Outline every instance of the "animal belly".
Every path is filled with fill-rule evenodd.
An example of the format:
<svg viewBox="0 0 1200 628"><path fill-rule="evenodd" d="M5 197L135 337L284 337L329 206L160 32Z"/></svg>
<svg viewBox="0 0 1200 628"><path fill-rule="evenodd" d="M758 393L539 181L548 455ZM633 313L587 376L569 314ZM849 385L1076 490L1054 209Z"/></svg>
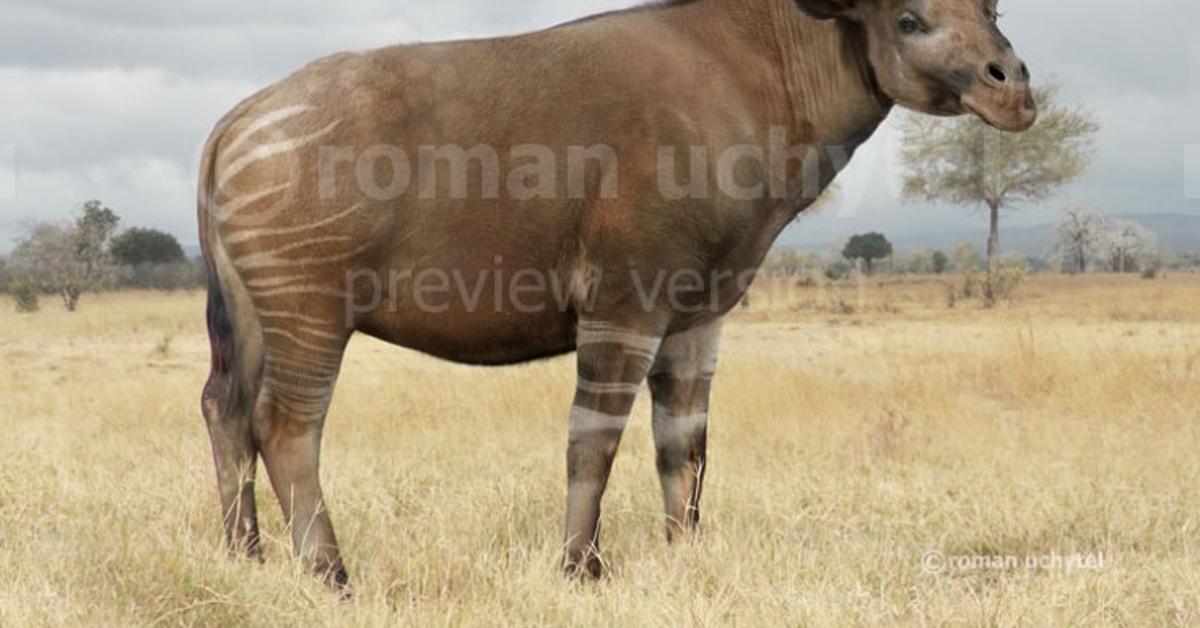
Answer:
<svg viewBox="0 0 1200 628"><path fill-rule="evenodd" d="M484 365L514 364L563 354L574 350L573 315L555 310L522 313L511 311L449 309L444 311L424 310L410 303L395 310L383 309L368 316L357 326L362 332L388 342L458 363Z"/></svg>

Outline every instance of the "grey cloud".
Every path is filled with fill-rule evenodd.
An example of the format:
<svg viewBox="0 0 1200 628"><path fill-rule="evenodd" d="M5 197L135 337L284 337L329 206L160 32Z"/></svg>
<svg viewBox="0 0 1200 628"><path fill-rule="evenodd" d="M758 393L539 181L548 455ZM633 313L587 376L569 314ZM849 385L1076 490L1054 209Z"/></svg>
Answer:
<svg viewBox="0 0 1200 628"><path fill-rule="evenodd" d="M0 42L0 143L17 145L17 200L0 200L0 251L24 219L61 217L85 198L101 197L133 223L168 229L192 242L194 157L214 121L243 96L314 58L333 52L406 42L518 32L625 5L635 0L514 0L507 2L420 0L179 0L4 0ZM1200 41L1190 32L1200 21L1200 4L1189 0L1145 0L1135 3L1098 3L1093 0L1001 0L1005 28L1038 77L1056 76L1063 85L1063 98L1089 106L1103 121L1094 166L1085 179L1049 204L1014 215L1015 221L1044 222L1062 205L1077 199L1096 203L1118 213L1142 211L1200 211L1200 202L1183 198L1182 162L1185 144L1200 144L1195 112L1200 106L1196 68L1200 63ZM854 208L835 208L796 227L816 234L881 227L899 233L936 224L950 231L978 220L957 208L902 204L886 183L896 161L887 127L857 158L841 185L862 191Z"/></svg>
<svg viewBox="0 0 1200 628"><path fill-rule="evenodd" d="M599 6L611 7L613 2L555 2L528 0L517 5L463 2L452 4L430 0L407 0L399 3L368 0L282 2L278 0L247 2L216 0L210 2L170 3L147 0L126 0L104 3L70 0L34 3L21 0L5 11L5 20L0 25L0 56L7 64L34 67L164 67L180 75L270 79L316 57L333 52L417 41L510 33L550 25Z"/></svg>
<svg viewBox="0 0 1200 628"><path fill-rule="evenodd" d="M211 122L253 88L254 83L244 81L183 79L160 70L143 69L59 70L0 69L0 81L6 88L0 95L0 138L18 147L21 167L39 170L79 168L120 159L143 157L187 161L204 136Z"/></svg>

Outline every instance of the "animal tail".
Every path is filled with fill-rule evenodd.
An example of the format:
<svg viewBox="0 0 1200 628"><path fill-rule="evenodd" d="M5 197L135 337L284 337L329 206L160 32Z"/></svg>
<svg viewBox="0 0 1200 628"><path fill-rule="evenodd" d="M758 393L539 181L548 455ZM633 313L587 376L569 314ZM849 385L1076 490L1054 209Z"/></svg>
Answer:
<svg viewBox="0 0 1200 628"><path fill-rule="evenodd" d="M211 374L203 396L206 415L214 411L222 422L248 421L260 391L263 365L262 334L252 301L233 264L220 235L215 209L217 156L222 136L239 112L240 106L219 123L207 143L202 156L198 190L197 209L200 242L207 279L207 326L211 350Z"/></svg>

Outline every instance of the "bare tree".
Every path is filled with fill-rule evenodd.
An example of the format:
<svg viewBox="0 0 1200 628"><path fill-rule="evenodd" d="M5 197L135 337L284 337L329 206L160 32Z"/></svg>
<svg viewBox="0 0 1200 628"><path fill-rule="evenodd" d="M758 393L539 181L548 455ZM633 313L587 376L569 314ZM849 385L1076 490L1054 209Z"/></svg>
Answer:
<svg viewBox="0 0 1200 628"><path fill-rule="evenodd" d="M1158 245L1158 240L1156 235L1146 227L1136 222L1128 220L1111 220L1104 233L1102 240L1110 261L1110 269L1114 272L1123 273L1135 269L1139 259L1154 253Z"/></svg>
<svg viewBox="0 0 1200 628"><path fill-rule="evenodd" d="M911 115L904 119L902 130L904 145L901 156L906 168L904 191L907 198L984 208L988 210L990 230L987 251L987 279L984 289L985 302L990 305L996 301L995 285L999 246L999 223L1001 211L1045 199L1081 174L1090 160L1091 140L1100 127L1091 114L1080 108L1057 103L1055 87L1044 87L1034 90L1040 112L1039 123L1023 134L1010 134L995 130L974 117L936 119Z"/></svg>
<svg viewBox="0 0 1200 628"><path fill-rule="evenodd" d="M1069 271L1082 274L1088 271L1090 262L1104 254L1105 239L1110 228L1111 219L1099 209L1092 207L1078 207L1064 209L1057 226L1057 239L1048 257L1060 259L1063 267Z"/></svg>
<svg viewBox="0 0 1200 628"><path fill-rule="evenodd" d="M67 310L74 312L84 291L95 289L109 274L112 268L109 244L119 222L115 213L98 201L89 201L83 205L74 224L39 223L32 226L27 236L19 242L12 256L13 264L45 290L53 291L60 295Z"/></svg>

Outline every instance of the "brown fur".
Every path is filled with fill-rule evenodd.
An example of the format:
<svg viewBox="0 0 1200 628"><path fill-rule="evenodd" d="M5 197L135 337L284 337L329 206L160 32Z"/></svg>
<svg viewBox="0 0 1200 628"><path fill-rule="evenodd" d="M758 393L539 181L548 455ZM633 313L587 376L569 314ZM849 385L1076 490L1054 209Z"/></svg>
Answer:
<svg viewBox="0 0 1200 628"><path fill-rule="evenodd" d="M997 124L1019 127L1025 91L982 91L974 75L989 61L1016 64L976 0L925 0L925 11L947 29L946 44L923 46L893 33L902 0L831 2L780 0L694 0L596 17L517 37L394 47L322 59L246 101L217 126L205 152L200 195L201 242L210 268L213 369L205 404L231 544L257 548L252 488L254 459L261 453L291 524L297 552L335 583L345 583L345 573L317 479L321 425L347 340L354 330L446 359L473 364L512 364L576 350L579 324L600 321L663 342L664 352L715 352L716 332L690 339L689 330L712 326L743 298L745 285L730 281L709 284L688 298L711 306L696 311L665 300L639 305L628 269L650 278L694 271L701 277L752 275L780 231L817 196L792 190L786 198L737 199L716 192L701 200L663 198L656 186L657 148L703 146L714 156L735 145L767 146L772 130L821 150L820 189L845 165L830 158L829 146L852 153L881 123L895 102L937 114L961 113L968 86L977 110ZM508 149L527 144L547 146L561 161L572 146L609 145L618 157L616 198L601 198L602 173L588 171L583 198L566 198L562 163L553 199L517 199L502 185L498 198L483 198L478 167L469 169L467 198L454 199L445 173L425 182L414 181L399 199L374 200L361 192L351 171L340 172L332 189L318 194L319 145L361 153L376 145L495 147L504 173L522 164ZM584 380L610 387L636 385L649 376L664 426L658 455L672 534L697 522L705 439L703 429L680 436L669 422L707 411L709 375L680 375L686 364L644 362L603 341L579 353L581 384L575 407L616 417L628 413L633 396L588 390ZM459 270L471 277L495 267L532 270L572 288L567 306L533 314L450 301L437 313L413 305L410 279L392 277L425 269ZM571 436L568 473L589 489L572 484L567 527L567 567L599 573L595 547L599 502L621 431L603 430L590 436ZM368 300L373 290L350 279L367 271L382 279L384 306L350 315L345 302ZM313 146L250 160L255 146L313 136ZM311 108L261 127L259 122L299 104ZM785 173L792 184L806 165L796 161ZM765 178L763 171L745 166L738 175Z"/></svg>

